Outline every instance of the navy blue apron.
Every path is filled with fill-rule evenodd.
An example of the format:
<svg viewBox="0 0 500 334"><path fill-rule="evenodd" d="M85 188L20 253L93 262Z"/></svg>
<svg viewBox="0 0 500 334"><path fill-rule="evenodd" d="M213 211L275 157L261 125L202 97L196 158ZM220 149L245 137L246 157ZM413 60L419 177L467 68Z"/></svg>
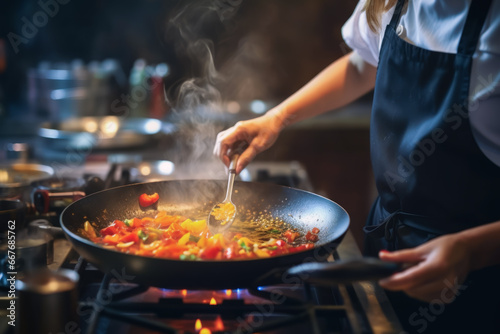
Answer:
<svg viewBox="0 0 500 334"><path fill-rule="evenodd" d="M456 54L437 52L423 49L404 41L397 35L396 30L405 1L399 0L391 21L386 29L380 52L373 103L370 138L372 164L379 197L373 206L365 230L365 254L375 256L382 249L393 250L417 246L437 236L500 220L500 168L489 160L478 147L471 130L469 115L474 109L468 102L472 60L491 1L485 0L472 0ZM418 313L420 308L430 304L418 304L403 296L399 302L410 308L400 318L409 332L413 330L418 333L450 329L449 320L463 330L468 323L466 318L462 324L456 317L461 311L470 312L466 304L482 300L467 300L464 294L431 321ZM500 297L497 301L487 301L487 310L482 311L485 318L494 315L488 311L495 307L499 310ZM500 276L494 276L497 281L492 289L498 289ZM466 292L475 291L469 286ZM404 309L398 304L397 311Z"/></svg>

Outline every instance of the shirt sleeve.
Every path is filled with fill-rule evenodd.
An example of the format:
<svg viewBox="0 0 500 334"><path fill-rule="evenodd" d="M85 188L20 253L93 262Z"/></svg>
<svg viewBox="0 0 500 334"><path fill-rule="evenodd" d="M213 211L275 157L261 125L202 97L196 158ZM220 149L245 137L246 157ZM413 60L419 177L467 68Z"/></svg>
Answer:
<svg viewBox="0 0 500 334"><path fill-rule="evenodd" d="M368 25L365 11L362 11L365 1L361 0L358 3L353 13L343 26L342 29L342 35L345 42L349 47L355 51L367 62L374 66L378 66L379 53L382 40L386 25L390 22L390 18L392 17L393 9L383 13L381 20L381 26L378 33L371 31Z"/></svg>

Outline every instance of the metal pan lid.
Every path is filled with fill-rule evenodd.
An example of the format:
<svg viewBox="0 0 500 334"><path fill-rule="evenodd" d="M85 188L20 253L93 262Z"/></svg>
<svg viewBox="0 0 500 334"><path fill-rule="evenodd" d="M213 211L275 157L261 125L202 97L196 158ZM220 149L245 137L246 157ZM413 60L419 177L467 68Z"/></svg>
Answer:
<svg viewBox="0 0 500 334"><path fill-rule="evenodd" d="M30 163L14 163L16 164L0 165L0 187L15 187L28 185L32 182L43 179L48 178L54 175L54 171L52 167L47 166L38 164Z"/></svg>
<svg viewBox="0 0 500 334"><path fill-rule="evenodd" d="M51 294L74 290L79 279L79 275L74 271L65 269L61 269L57 271L42 270L29 274L22 280L18 280L16 283L16 288L21 291L30 292L40 294Z"/></svg>

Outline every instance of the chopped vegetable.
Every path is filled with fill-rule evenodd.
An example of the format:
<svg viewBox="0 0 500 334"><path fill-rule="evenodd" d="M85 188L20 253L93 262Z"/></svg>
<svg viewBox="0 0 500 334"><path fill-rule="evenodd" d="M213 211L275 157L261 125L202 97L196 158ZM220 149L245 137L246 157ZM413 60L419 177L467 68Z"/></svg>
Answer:
<svg viewBox="0 0 500 334"><path fill-rule="evenodd" d="M261 258L266 258L271 256L268 252L257 248L255 248L254 251L257 256Z"/></svg>
<svg viewBox="0 0 500 334"><path fill-rule="evenodd" d="M97 232L89 221L84 222L84 233L90 240L101 245L106 248L135 255L186 260L231 260L261 258L267 258L307 250L314 247L313 242L318 240L319 229L314 228L302 238L300 233L291 229L284 231L274 227L268 230L273 237L266 241L257 241L245 236L241 233L232 233L211 235L205 220L196 220L177 215L171 215L164 211L160 211L151 216L112 221L110 225Z"/></svg>
<svg viewBox="0 0 500 334"><path fill-rule="evenodd" d="M248 252L249 251L251 250L246 244L245 242L240 240L239 245L241 248Z"/></svg>
<svg viewBox="0 0 500 334"><path fill-rule="evenodd" d="M132 232L130 232L123 236L120 240L122 242L128 243L129 242L134 242L134 243L139 241L139 237L136 233Z"/></svg>
<svg viewBox="0 0 500 334"><path fill-rule="evenodd" d="M151 206L157 202L158 202L159 198L159 194L158 193L154 193L150 195L149 195L145 193L139 197L139 202L140 206L144 208L147 207Z"/></svg>
<svg viewBox="0 0 500 334"><path fill-rule="evenodd" d="M190 234L189 232L185 234L178 240L177 244L181 246L182 246L186 245L190 238Z"/></svg>
<svg viewBox="0 0 500 334"><path fill-rule="evenodd" d="M89 221L85 221L84 226L84 230L87 234L88 236L92 238L92 237L96 237L96 233L93 227L90 223Z"/></svg>
<svg viewBox="0 0 500 334"><path fill-rule="evenodd" d="M294 242L296 238L300 236L300 233L292 231L293 230L287 230L283 235L287 240L290 243Z"/></svg>
<svg viewBox="0 0 500 334"><path fill-rule="evenodd" d="M134 243L135 242L131 241L127 243L118 243L116 246L116 247L121 248L127 248L134 244Z"/></svg>
<svg viewBox="0 0 500 334"><path fill-rule="evenodd" d="M196 255L192 254L188 255L184 254L181 254L179 257L180 260L192 260L190 261L196 260L198 259Z"/></svg>
<svg viewBox="0 0 500 334"><path fill-rule="evenodd" d="M309 231L308 233L307 231L306 237L305 235L306 240L313 242L315 242L319 240L319 238L317 234L313 234L313 233Z"/></svg>
<svg viewBox="0 0 500 334"><path fill-rule="evenodd" d="M189 237L189 241L192 241L197 243L201 238L202 237L198 237L191 235Z"/></svg>
<svg viewBox="0 0 500 334"><path fill-rule="evenodd" d="M113 224L101 230L100 233L102 235L112 235L117 233L118 232L118 228Z"/></svg>
<svg viewBox="0 0 500 334"><path fill-rule="evenodd" d="M194 235L198 236L206 230L207 226L207 225L205 220L201 220L193 221L189 219L187 219L181 223L181 227L187 230Z"/></svg>
<svg viewBox="0 0 500 334"><path fill-rule="evenodd" d="M132 223L133 226L133 220L129 219L126 219L122 222L125 222L123 223L129 227L130 227Z"/></svg>
<svg viewBox="0 0 500 334"><path fill-rule="evenodd" d="M148 239L148 235L142 230L139 230L137 234L139 238L143 241L146 241Z"/></svg>

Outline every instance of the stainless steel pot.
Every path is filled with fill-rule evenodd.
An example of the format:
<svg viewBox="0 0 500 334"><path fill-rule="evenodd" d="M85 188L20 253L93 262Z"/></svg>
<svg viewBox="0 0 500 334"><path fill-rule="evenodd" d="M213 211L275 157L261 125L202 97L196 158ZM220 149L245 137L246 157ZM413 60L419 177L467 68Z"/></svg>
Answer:
<svg viewBox="0 0 500 334"><path fill-rule="evenodd" d="M51 120L62 120L74 117L106 115L110 108L112 99L116 97L117 83L116 76L125 76L116 60L106 60L102 62L95 62L85 65L79 59L69 63L55 64L43 61L39 66L28 71L28 100L32 113Z"/></svg>
<svg viewBox="0 0 500 334"><path fill-rule="evenodd" d="M54 171L52 167L44 165L32 163L14 163L12 164L8 164L0 165L0 199L17 199L25 201L29 201L30 197L30 186L32 182L42 180L50 177L54 175Z"/></svg>
<svg viewBox="0 0 500 334"><path fill-rule="evenodd" d="M58 271L41 270L34 272L22 280L18 280L16 284L19 298L19 321L17 322L19 333L66 333L71 332L75 333L81 331L79 327L79 319L77 311L78 299L77 283L79 279L78 274L74 271L62 269Z"/></svg>

